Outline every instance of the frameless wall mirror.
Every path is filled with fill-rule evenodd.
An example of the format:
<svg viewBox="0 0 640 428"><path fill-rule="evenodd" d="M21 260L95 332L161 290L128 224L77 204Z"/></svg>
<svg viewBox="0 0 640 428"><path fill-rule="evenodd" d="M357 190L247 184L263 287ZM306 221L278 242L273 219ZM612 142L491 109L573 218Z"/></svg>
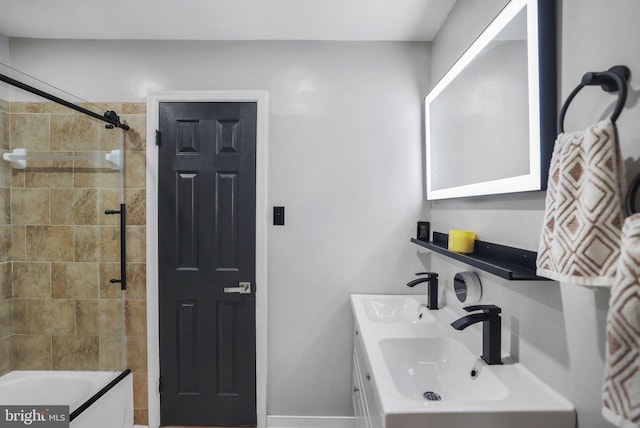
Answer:
<svg viewBox="0 0 640 428"><path fill-rule="evenodd" d="M556 6L554 0L511 0L429 93L425 98L426 172L427 200L539 190L546 188L548 170L555 137L556 101Z"/></svg>

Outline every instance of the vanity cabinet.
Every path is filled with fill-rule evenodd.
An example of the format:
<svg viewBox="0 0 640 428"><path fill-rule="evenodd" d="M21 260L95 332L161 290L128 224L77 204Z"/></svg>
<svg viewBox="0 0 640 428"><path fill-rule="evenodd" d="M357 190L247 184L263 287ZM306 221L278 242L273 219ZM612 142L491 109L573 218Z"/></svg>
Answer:
<svg viewBox="0 0 640 428"><path fill-rule="evenodd" d="M353 402L356 425L357 428L371 428L370 419L366 406L364 396L364 391L361 374L358 362L358 358L354 349L353 362Z"/></svg>
<svg viewBox="0 0 640 428"><path fill-rule="evenodd" d="M367 360L357 324L354 331L353 368L353 400L354 410L357 428L384 428L383 419L376 393L376 388L369 362Z"/></svg>

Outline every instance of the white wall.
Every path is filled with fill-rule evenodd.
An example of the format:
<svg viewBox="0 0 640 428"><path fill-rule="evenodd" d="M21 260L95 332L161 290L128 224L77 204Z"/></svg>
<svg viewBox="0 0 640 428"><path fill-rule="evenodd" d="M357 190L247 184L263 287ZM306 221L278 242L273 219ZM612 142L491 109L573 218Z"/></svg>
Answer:
<svg viewBox="0 0 640 428"><path fill-rule="evenodd" d="M429 44L420 43L215 42L67 41L11 39L11 60L14 67L91 101L143 101L148 89L262 89L269 90L269 205L286 205L286 226L269 229L268 414L352 416L351 389L352 318L348 302L349 293L407 293L406 283L421 266L408 239L415 234L416 221L423 218L426 204L422 196L422 99L429 86Z"/></svg>
<svg viewBox="0 0 640 428"><path fill-rule="evenodd" d="M0 32L0 63L7 65L9 65L9 38ZM9 86L4 83L0 83L0 99L5 100L9 100ZM6 74L7 70L4 66L0 66L0 73Z"/></svg>
<svg viewBox="0 0 640 428"><path fill-rule="evenodd" d="M555 282L508 282L488 274L480 274L484 289L483 303L495 303L503 308L505 331L503 335L504 347L577 406L579 428L600 428L610 426L600 415L604 354L605 321L608 308L609 293ZM640 36L637 20L640 15L640 2L633 0L607 2L600 0L564 0L559 3L560 20L559 61L560 76L559 103L563 101L587 71L601 71L617 64L626 64L631 68L632 78L629 99L618 123L622 152L627 164L627 175L631 177L640 171L640 127L637 89L640 85L640 58L637 54ZM432 229L445 232L452 228L476 230L481 239L537 251L544 210L544 192L533 192L525 194L482 197L430 202ZM436 82L505 4L506 0L459 0L432 46L432 85ZM573 102L565 121L565 130L577 130L606 116L617 98L596 88L586 88ZM434 255L431 260L431 269L441 273L442 283L449 291L446 295L447 303L457 308L461 306L450 291L452 278L456 271L469 270L468 266Z"/></svg>
<svg viewBox="0 0 640 428"><path fill-rule="evenodd" d="M9 38L5 35L2 33L0 33L0 62L4 64L9 65Z"/></svg>

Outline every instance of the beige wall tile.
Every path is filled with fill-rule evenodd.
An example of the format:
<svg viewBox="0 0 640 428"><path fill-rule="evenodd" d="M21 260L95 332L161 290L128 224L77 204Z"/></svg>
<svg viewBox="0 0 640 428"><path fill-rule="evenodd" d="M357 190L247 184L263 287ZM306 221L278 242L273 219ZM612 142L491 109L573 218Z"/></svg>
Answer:
<svg viewBox="0 0 640 428"><path fill-rule="evenodd" d="M127 226L126 229L127 237L126 235L127 251L127 262L139 262L144 263L146 260L146 235L145 226Z"/></svg>
<svg viewBox="0 0 640 428"><path fill-rule="evenodd" d="M49 114L23 114L18 113L11 114L10 121L11 143L11 149L20 148L25 148L29 150L50 150L50 144L49 119Z"/></svg>
<svg viewBox="0 0 640 428"><path fill-rule="evenodd" d="M126 367L131 369L134 372L146 372L147 368L146 337L140 336L131 336L126 338Z"/></svg>
<svg viewBox="0 0 640 428"><path fill-rule="evenodd" d="M32 299L27 302L27 327L30 334L68 335L75 334L76 314L76 305L74 300L60 299Z"/></svg>
<svg viewBox="0 0 640 428"><path fill-rule="evenodd" d="M0 224L11 224L11 189L7 188L0 188Z"/></svg>
<svg viewBox="0 0 640 428"><path fill-rule="evenodd" d="M135 114L146 114L146 103L140 102L122 102L122 115Z"/></svg>
<svg viewBox="0 0 640 428"><path fill-rule="evenodd" d="M99 143L99 151L109 151L117 149L120 149L120 143L122 130L120 128L108 129L104 127L100 127L98 135Z"/></svg>
<svg viewBox="0 0 640 428"><path fill-rule="evenodd" d="M127 263L126 269L127 281L127 288L125 292L126 299L131 299L144 300L146 295L146 265L143 263ZM100 297L103 299L115 299L119 298L121 292L119 283L112 284L108 281L111 279L120 279L120 263L100 263Z"/></svg>
<svg viewBox="0 0 640 428"><path fill-rule="evenodd" d="M133 372L133 392L134 408L148 408L148 399L147 372Z"/></svg>
<svg viewBox="0 0 640 428"><path fill-rule="evenodd" d="M146 225L146 189L142 188L129 188L125 190L126 197L125 201L127 205L127 225Z"/></svg>
<svg viewBox="0 0 640 428"><path fill-rule="evenodd" d="M145 426L148 425L148 409L146 408L134 408L134 424L137 425L141 425Z"/></svg>
<svg viewBox="0 0 640 428"><path fill-rule="evenodd" d="M99 149L98 144L98 121L88 116L71 114L67 115L51 114L51 150L91 151Z"/></svg>
<svg viewBox="0 0 640 428"><path fill-rule="evenodd" d="M12 304L11 300L2 300L0 303L0 339L2 339L10 336L13 334L12 317Z"/></svg>
<svg viewBox="0 0 640 428"><path fill-rule="evenodd" d="M145 152L127 151L125 154L125 187L130 188L146 188L146 156Z"/></svg>
<svg viewBox="0 0 640 428"><path fill-rule="evenodd" d="M24 102L12 101L10 103L10 111L13 113L22 113L25 111L24 108Z"/></svg>
<svg viewBox="0 0 640 428"><path fill-rule="evenodd" d="M53 298L95 299L99 298L99 268L98 263L84 263L77 262L73 263L52 263L51 268L51 290Z"/></svg>
<svg viewBox="0 0 640 428"><path fill-rule="evenodd" d="M12 312L13 334L28 334L27 319L27 299L22 299L12 298Z"/></svg>
<svg viewBox="0 0 640 428"><path fill-rule="evenodd" d="M98 223L98 191L94 189L51 189L51 224L72 225L86 225Z"/></svg>
<svg viewBox="0 0 640 428"><path fill-rule="evenodd" d="M5 374L12 370L11 340L12 341L11 337L9 337L4 339L0 339L0 376Z"/></svg>
<svg viewBox="0 0 640 428"><path fill-rule="evenodd" d="M75 261L118 262L120 258L120 237L119 226L75 226Z"/></svg>
<svg viewBox="0 0 640 428"><path fill-rule="evenodd" d="M101 333L99 332L100 326L100 318L98 300L79 300L76 304L76 331L77 335L88 336L92 335L97 336Z"/></svg>
<svg viewBox="0 0 640 428"><path fill-rule="evenodd" d="M13 225L12 228L12 257L13 261L21 261L26 260L26 226L17 226Z"/></svg>
<svg viewBox="0 0 640 428"><path fill-rule="evenodd" d="M99 370L122 370L124 367L124 361L122 361L122 345L120 336L101 336L99 339Z"/></svg>
<svg viewBox="0 0 640 428"><path fill-rule="evenodd" d="M10 109L10 103L9 101L4 99L0 99L0 111L8 112L12 111ZM126 103L129 104L133 104L131 103ZM123 104L123 108L124 110L124 106Z"/></svg>
<svg viewBox="0 0 640 428"><path fill-rule="evenodd" d="M146 263L127 263L127 282L126 299L140 299L144 300L146 297Z"/></svg>
<svg viewBox="0 0 640 428"><path fill-rule="evenodd" d="M146 335L146 301L142 300L125 300L125 334L128 336L142 336Z"/></svg>
<svg viewBox="0 0 640 428"><path fill-rule="evenodd" d="M99 262L120 262L120 226L113 226L107 225L105 226L98 226L100 231L99 256Z"/></svg>
<svg viewBox="0 0 640 428"><path fill-rule="evenodd" d="M0 225L0 262L7 262L11 260L12 254L12 227L9 225Z"/></svg>
<svg viewBox="0 0 640 428"><path fill-rule="evenodd" d="M76 312L77 334L87 336L91 335L110 336L120 335L121 331L121 309L120 300L78 300L76 307Z"/></svg>
<svg viewBox="0 0 640 428"><path fill-rule="evenodd" d="M73 161L30 161L29 166L24 172L24 186L32 188L69 188L73 187ZM61 155L69 155L73 152L47 152L47 154L56 156Z"/></svg>
<svg viewBox="0 0 640 428"><path fill-rule="evenodd" d="M4 150L10 150L10 114L5 111L0 111L0 148Z"/></svg>
<svg viewBox="0 0 640 428"><path fill-rule="evenodd" d="M13 294L12 287L12 262L2 262L0 265L0 299L7 299L11 298Z"/></svg>
<svg viewBox="0 0 640 428"><path fill-rule="evenodd" d="M13 224L20 225L45 225L49 224L50 206L49 189L21 188L14 188L11 192L11 212Z"/></svg>
<svg viewBox="0 0 640 428"><path fill-rule="evenodd" d="M11 187L12 183L12 168L8 162L0 162L0 187ZM0 153L4 154L9 152L6 150L0 150Z"/></svg>
<svg viewBox="0 0 640 428"><path fill-rule="evenodd" d="M26 226L26 259L32 261L60 261L62 262L74 260L74 231L72 227L66 226Z"/></svg>
<svg viewBox="0 0 640 428"><path fill-rule="evenodd" d="M13 287L13 298L51 298L51 267L49 262L14 262L12 279Z"/></svg>
<svg viewBox="0 0 640 428"><path fill-rule="evenodd" d="M99 207L98 224L105 225L120 225L120 215L108 215L104 214L105 210L120 210L120 198L118 189L99 189Z"/></svg>
<svg viewBox="0 0 640 428"><path fill-rule="evenodd" d="M120 279L120 263L99 263L100 275L100 299L116 299L120 297L121 292L119 283L110 283L110 279Z"/></svg>
<svg viewBox="0 0 640 428"><path fill-rule="evenodd" d="M99 243L101 239L100 226L76 226L74 229L74 234L75 260L89 262L100 261L100 247Z"/></svg>
<svg viewBox="0 0 640 428"><path fill-rule="evenodd" d="M69 114L75 114L74 110L57 103L51 102L25 102L23 105L24 112L29 113L46 113Z"/></svg>
<svg viewBox="0 0 640 428"><path fill-rule="evenodd" d="M51 361L51 336L47 335L13 335L12 340L13 370L49 370L52 368Z"/></svg>
<svg viewBox="0 0 640 428"><path fill-rule="evenodd" d="M118 189L120 176L119 171L109 169L107 165L88 161L75 161L74 183L74 187L79 188L110 189Z"/></svg>
<svg viewBox="0 0 640 428"><path fill-rule="evenodd" d="M126 151L146 151L146 115L124 115L123 120L130 126L129 130L124 132L124 146Z"/></svg>
<svg viewBox="0 0 640 428"><path fill-rule="evenodd" d="M52 370L98 370L99 366L99 338L96 336L53 336L52 341Z"/></svg>
<svg viewBox="0 0 640 428"><path fill-rule="evenodd" d="M11 168L11 187L13 188L17 188L24 187L25 185L25 171L27 170L21 170Z"/></svg>
<svg viewBox="0 0 640 428"><path fill-rule="evenodd" d="M89 110L97 113L101 115L108 111L113 111L119 114L122 110L122 102L91 102L89 103L77 103L80 105ZM97 122L102 126L106 125L106 123L102 122Z"/></svg>

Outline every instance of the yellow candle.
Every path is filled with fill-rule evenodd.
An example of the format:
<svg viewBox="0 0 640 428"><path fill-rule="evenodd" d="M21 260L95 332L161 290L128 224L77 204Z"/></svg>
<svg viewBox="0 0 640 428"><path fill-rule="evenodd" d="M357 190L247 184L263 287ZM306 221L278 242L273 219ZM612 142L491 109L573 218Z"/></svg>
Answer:
<svg viewBox="0 0 640 428"><path fill-rule="evenodd" d="M449 251L460 253L473 253L474 249L474 242L476 238L475 232L467 230L450 230L448 240L448 247Z"/></svg>

